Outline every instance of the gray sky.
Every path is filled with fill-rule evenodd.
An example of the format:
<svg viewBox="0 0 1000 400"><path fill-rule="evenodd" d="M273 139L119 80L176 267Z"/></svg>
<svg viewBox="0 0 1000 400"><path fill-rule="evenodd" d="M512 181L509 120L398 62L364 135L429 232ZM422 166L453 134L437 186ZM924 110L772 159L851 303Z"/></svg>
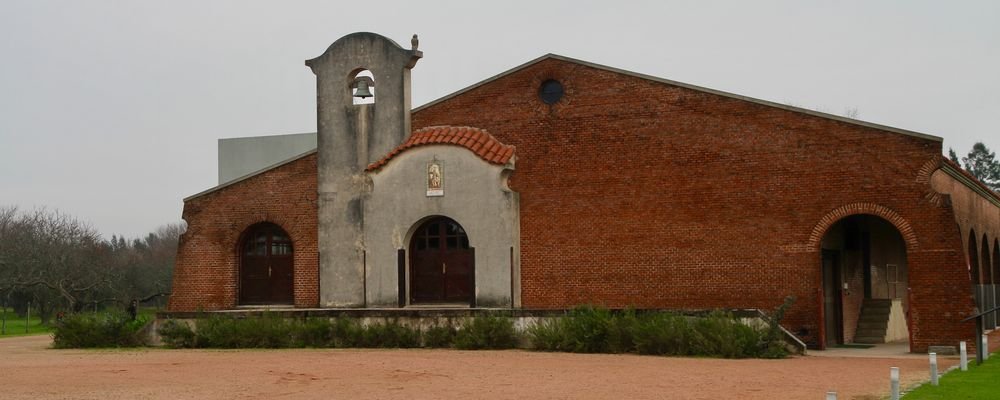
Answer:
<svg viewBox="0 0 1000 400"><path fill-rule="evenodd" d="M940 1L854 2L577 1L419 2L358 1L352 3L328 1L0 1L0 205L45 206L62 210L90 222L104 234L142 235L162 224L180 220L183 198L216 184L216 138L316 131L314 76L302 61L320 55L332 41L354 31L382 33L407 47L411 34L418 33L425 56L413 71L413 100L415 107L549 52L743 95L840 114L857 107L860 119L943 137L945 146L965 154L976 140L1000 151L1000 1L944 2Z"/></svg>

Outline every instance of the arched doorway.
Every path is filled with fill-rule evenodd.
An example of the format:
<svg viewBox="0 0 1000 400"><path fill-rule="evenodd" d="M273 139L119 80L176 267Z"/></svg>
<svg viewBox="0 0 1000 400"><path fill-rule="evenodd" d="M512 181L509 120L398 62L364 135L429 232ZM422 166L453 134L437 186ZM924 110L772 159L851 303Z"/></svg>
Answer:
<svg viewBox="0 0 1000 400"><path fill-rule="evenodd" d="M875 215L861 214L847 216L830 227L822 238L821 277L822 300L820 305L823 317L821 323L824 339L819 347L829 347L848 343L869 344L909 341L908 317L909 295L906 244L900 232L892 223Z"/></svg>
<svg viewBox="0 0 1000 400"><path fill-rule="evenodd" d="M420 225L414 233L410 243L410 304L472 304L474 296L474 250L470 245L468 237L463 227L455 221L446 217L434 217Z"/></svg>
<svg viewBox="0 0 1000 400"><path fill-rule="evenodd" d="M244 234L240 248L240 305L281 305L294 303L293 282L293 252L291 240L285 231L273 223L262 223L251 226Z"/></svg>

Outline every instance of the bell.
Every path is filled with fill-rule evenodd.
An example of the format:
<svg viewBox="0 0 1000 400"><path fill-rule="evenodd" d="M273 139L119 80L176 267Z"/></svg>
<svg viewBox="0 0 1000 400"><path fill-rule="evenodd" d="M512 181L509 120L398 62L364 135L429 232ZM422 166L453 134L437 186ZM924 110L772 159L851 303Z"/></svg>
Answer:
<svg viewBox="0 0 1000 400"><path fill-rule="evenodd" d="M362 99L373 96L369 89L369 84L367 80L363 79L359 79L357 82L356 91L353 96L356 97L362 98Z"/></svg>

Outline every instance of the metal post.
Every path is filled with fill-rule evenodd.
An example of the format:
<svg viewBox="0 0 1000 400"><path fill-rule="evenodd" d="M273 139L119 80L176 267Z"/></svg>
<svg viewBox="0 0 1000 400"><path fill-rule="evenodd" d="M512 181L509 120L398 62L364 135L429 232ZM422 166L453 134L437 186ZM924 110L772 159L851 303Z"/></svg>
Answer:
<svg viewBox="0 0 1000 400"><path fill-rule="evenodd" d="M7 312L6 307L7 303L5 298L2 308L2 323L0 323L0 335L5 335L6 333L6 320Z"/></svg>
<svg viewBox="0 0 1000 400"><path fill-rule="evenodd" d="M984 350L981 344L981 338L977 342L976 351L977 365L981 365L984 359L983 352L984 354ZM978 338L982 337L984 333L983 324L983 320L982 316L976 316L976 337Z"/></svg>
<svg viewBox="0 0 1000 400"><path fill-rule="evenodd" d="M28 332L28 327L30 320L31 301L28 301L27 306L25 321L25 334L29 333Z"/></svg>
<svg viewBox="0 0 1000 400"><path fill-rule="evenodd" d="M967 345L965 341L960 341L960 367L961 371L967 371L968 369Z"/></svg>
<svg viewBox="0 0 1000 400"><path fill-rule="evenodd" d="M988 335L984 333L982 336L983 360L986 361L989 357L988 339Z"/></svg>
<svg viewBox="0 0 1000 400"><path fill-rule="evenodd" d="M890 372L891 389L890 398L892 400L899 400L900 392L899 379L900 379L898 367L891 367Z"/></svg>
<svg viewBox="0 0 1000 400"><path fill-rule="evenodd" d="M837 400L837 393L834 391L828 391L826 394L826 400Z"/></svg>
<svg viewBox="0 0 1000 400"><path fill-rule="evenodd" d="M936 353L932 352L929 354L930 370L931 386L938 386L938 368L937 357Z"/></svg>

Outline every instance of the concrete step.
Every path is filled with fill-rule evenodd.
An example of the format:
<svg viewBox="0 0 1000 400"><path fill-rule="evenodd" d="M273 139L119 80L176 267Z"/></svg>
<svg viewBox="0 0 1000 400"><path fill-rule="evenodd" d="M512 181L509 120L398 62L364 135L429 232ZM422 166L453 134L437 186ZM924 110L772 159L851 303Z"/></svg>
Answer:
<svg viewBox="0 0 1000 400"><path fill-rule="evenodd" d="M859 320L857 328L860 329L886 329L887 325L887 321L884 319L880 319L876 320Z"/></svg>
<svg viewBox="0 0 1000 400"><path fill-rule="evenodd" d="M859 322L876 322L886 324L888 320L888 315L878 315L862 314L859 318Z"/></svg>
<svg viewBox="0 0 1000 400"><path fill-rule="evenodd" d="M886 329L884 328L871 328L863 329L859 328L856 332L856 336L862 336L879 337L884 338L886 333Z"/></svg>
<svg viewBox="0 0 1000 400"><path fill-rule="evenodd" d="M854 339L854 343L867 344L879 344L884 343L884 337L874 337L856 336Z"/></svg>

